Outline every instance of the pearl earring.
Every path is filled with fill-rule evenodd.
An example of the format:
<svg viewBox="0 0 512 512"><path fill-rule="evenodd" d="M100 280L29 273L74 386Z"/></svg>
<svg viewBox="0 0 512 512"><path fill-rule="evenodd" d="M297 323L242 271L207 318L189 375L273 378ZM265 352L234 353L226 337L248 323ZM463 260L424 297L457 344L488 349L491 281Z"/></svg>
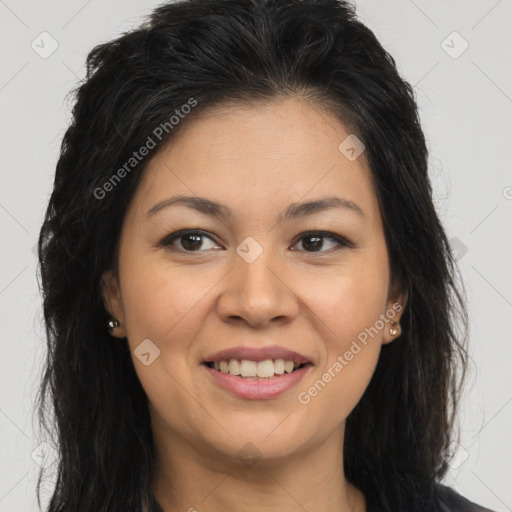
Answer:
<svg viewBox="0 0 512 512"><path fill-rule="evenodd" d="M116 328L120 326L120 322L117 320L113 318L112 318L108 320L107 324L107 328L110 333Z"/></svg>
<svg viewBox="0 0 512 512"><path fill-rule="evenodd" d="M389 330L389 333L393 336L397 336L401 334L401 326L395 321L391 321L391 326Z"/></svg>

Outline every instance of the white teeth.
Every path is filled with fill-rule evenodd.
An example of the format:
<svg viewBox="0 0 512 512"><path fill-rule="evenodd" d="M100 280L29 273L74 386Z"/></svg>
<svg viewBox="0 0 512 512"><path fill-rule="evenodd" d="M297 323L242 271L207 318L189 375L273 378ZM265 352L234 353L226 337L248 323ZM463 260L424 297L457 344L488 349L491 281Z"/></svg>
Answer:
<svg viewBox="0 0 512 512"><path fill-rule="evenodd" d="M241 360L240 365L240 371L242 376L245 377L253 377L257 376L257 362L248 360Z"/></svg>
<svg viewBox="0 0 512 512"><path fill-rule="evenodd" d="M247 378L253 378L257 377L262 379L269 378L286 373L291 373L301 365L297 363L279 358L274 360L270 359L258 362L249 360L241 360L233 359L221 361L215 361L212 366L220 372Z"/></svg>
<svg viewBox="0 0 512 512"><path fill-rule="evenodd" d="M235 359L231 359L229 363L229 373L233 375L239 375L241 374L240 363L239 361Z"/></svg>
<svg viewBox="0 0 512 512"><path fill-rule="evenodd" d="M257 363L257 376L260 377L272 377L274 374L274 364L272 360L268 359Z"/></svg>
<svg viewBox="0 0 512 512"><path fill-rule="evenodd" d="M283 359L276 359L274 362L274 373L280 375L284 373L285 369L285 360Z"/></svg>

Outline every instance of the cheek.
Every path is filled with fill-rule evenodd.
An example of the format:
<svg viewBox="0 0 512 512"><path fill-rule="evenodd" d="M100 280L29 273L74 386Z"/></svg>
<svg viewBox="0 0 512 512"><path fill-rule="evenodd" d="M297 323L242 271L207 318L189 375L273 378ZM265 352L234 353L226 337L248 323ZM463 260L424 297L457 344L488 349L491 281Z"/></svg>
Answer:
<svg viewBox="0 0 512 512"><path fill-rule="evenodd" d="M379 355L379 347L361 346L350 348L350 342L346 351L340 349L331 354L327 363L299 392L297 396L298 401L304 409L305 413L312 428L326 432L330 432L338 427L341 423L345 421L362 397L372 377Z"/></svg>
<svg viewBox="0 0 512 512"><path fill-rule="evenodd" d="M189 348L196 338L204 322L204 297L214 284L209 282L206 274L196 272L195 277L181 266L171 266L165 261L132 258L130 261L132 272L125 272L125 281L122 286L129 344L136 373L151 403L165 416L165 422L173 425L177 429L185 429L187 416L182 413L190 408L190 396L182 389L193 389L193 383L190 379ZM145 341L147 347L144 351L150 353L150 364L146 365L139 357L143 340L149 340L151 344Z"/></svg>
<svg viewBox="0 0 512 512"><path fill-rule="evenodd" d="M372 377L379 358L381 346L381 333L371 337L366 334L365 329L376 322L368 310L363 314L355 310L345 311L342 315L338 315L331 321L337 324L333 326L337 335L333 341L325 344L325 355L319 367L310 378L301 388L297 396L298 401L306 409L308 418L318 418L317 427L327 432L337 428L351 413L363 395ZM381 309L375 306L374 310L378 318Z"/></svg>
<svg viewBox="0 0 512 512"><path fill-rule="evenodd" d="M312 378L302 387L299 402L310 408L310 412L324 418L323 410L328 409L332 412L326 420L333 428L348 416L362 396L371 379L379 357L383 330L383 323L379 316L385 312L388 288L388 273L381 270L386 268L381 261L370 264L361 258L357 264L341 268L332 274L326 286L310 294L308 298L311 304L315 304L315 312L323 322L319 324L329 327L322 330L324 342L321 366Z"/></svg>
<svg viewBox="0 0 512 512"><path fill-rule="evenodd" d="M306 300L315 305L316 312L329 329L326 329L327 338L331 349L344 350L348 343L366 329L374 326L379 317L385 310L388 291L388 276L385 264L374 262L366 263L362 258L357 263L338 268L323 280L323 286L316 286L311 290Z"/></svg>
<svg viewBox="0 0 512 512"><path fill-rule="evenodd" d="M193 389L193 382L190 367L198 362L192 359L190 348L198 337L208 314L208 292L212 291L219 278L214 272L202 270L198 266L190 268L180 265L172 265L160 258L137 258L135 251L126 260L125 279L122 285L123 299L128 339L135 369L141 383L152 402L166 408L169 402L180 404L176 411L187 407L188 395L183 393L183 387ZM146 365L138 354L150 352L150 364ZM176 418L172 421L180 421Z"/></svg>
<svg viewBox="0 0 512 512"><path fill-rule="evenodd" d="M146 261L142 259L138 262L134 261L131 267L133 271L123 284L123 295L128 333L135 343L137 339L154 338L157 344L164 346L168 345L167 340L172 339L174 348L179 348L181 339L187 339L188 323L198 329L201 324L200 318L201 312L201 300L213 286L212 276L202 272L187 272L183 266L172 266L165 262L156 260ZM188 337L192 338L193 334L189 333Z"/></svg>

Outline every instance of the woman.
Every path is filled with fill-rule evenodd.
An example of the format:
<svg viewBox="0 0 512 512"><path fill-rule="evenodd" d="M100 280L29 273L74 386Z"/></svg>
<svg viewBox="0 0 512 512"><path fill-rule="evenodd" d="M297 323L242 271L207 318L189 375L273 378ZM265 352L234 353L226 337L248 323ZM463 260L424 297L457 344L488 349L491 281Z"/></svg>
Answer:
<svg viewBox="0 0 512 512"><path fill-rule="evenodd" d="M447 239L433 205L427 170L427 151L411 86L399 76L393 60L345 2L332 0L191 0L160 6L139 29L95 48L87 58L88 76L78 90L72 123L65 135L52 194L38 244L49 352L40 398L42 423L47 424L45 402L54 408L60 454L57 484L48 511L217 511L244 510L389 512L485 510L439 483L449 468L454 422L463 376L466 332L458 333L456 319L467 320Z"/></svg>

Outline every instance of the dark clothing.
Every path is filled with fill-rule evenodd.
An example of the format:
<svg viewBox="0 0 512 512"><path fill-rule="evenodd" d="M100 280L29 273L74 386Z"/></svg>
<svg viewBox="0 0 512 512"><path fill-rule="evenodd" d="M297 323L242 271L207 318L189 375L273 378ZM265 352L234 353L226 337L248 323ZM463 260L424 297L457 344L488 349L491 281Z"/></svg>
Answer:
<svg viewBox="0 0 512 512"><path fill-rule="evenodd" d="M442 493L444 497L444 503L440 509L444 512L494 512L489 509L483 507L468 500L454 491L454 490L448 487L443 486Z"/></svg>
<svg viewBox="0 0 512 512"><path fill-rule="evenodd" d="M421 512L494 512L489 509L485 508L466 499L451 488L437 483L436 488L438 499L436 504L426 504L421 508ZM366 512L383 512L381 505L371 496L366 496L367 508ZM152 494L152 499L150 512L164 512ZM241 511L244 512L252 512L250 511Z"/></svg>
<svg viewBox="0 0 512 512"><path fill-rule="evenodd" d="M438 483L435 487L436 498L434 502L429 502L425 501L418 505L419 508L414 508L414 512L495 512L487 508L481 506L470 501L458 493L452 488ZM383 512L384 510L375 496L369 496L365 495L367 508L365 512Z"/></svg>

